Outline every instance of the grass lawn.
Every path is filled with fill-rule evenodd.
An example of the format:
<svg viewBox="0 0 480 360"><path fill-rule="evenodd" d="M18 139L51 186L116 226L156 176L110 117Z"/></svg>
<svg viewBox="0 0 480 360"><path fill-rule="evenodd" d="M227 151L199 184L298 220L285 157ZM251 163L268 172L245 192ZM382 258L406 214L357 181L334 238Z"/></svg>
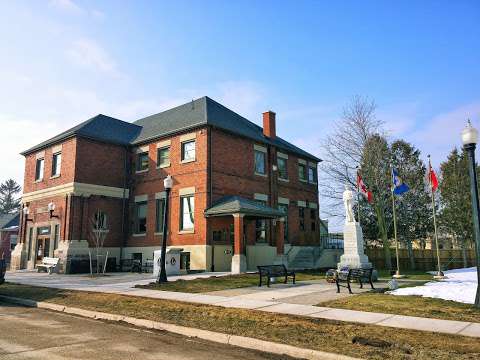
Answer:
<svg viewBox="0 0 480 360"><path fill-rule="evenodd" d="M407 279L405 280L433 280L433 275L429 274L424 271L412 270L408 270L402 271L401 269L401 274L403 275L407 275ZM378 274L379 278L390 278L392 277L389 270L381 269L382 270L378 270Z"/></svg>
<svg viewBox="0 0 480 360"><path fill-rule="evenodd" d="M158 290L183 292L192 293L202 293L221 290L258 286L259 277L258 274L242 274L238 275L230 275L217 277L213 276L208 278L202 278L191 280L179 280L170 282L163 284L152 283L148 285L137 285L137 287ZM296 281L315 280L325 279L325 273L318 271L304 271L296 273ZM289 277L289 282L291 281Z"/></svg>
<svg viewBox="0 0 480 360"><path fill-rule="evenodd" d="M319 304L317 306L348 309L355 310L396 314L414 316L434 318L463 321L480 322L480 310L473 307L472 305L439 299L425 298L418 296L397 296L381 293L363 293L352 297L344 298Z"/></svg>
<svg viewBox="0 0 480 360"><path fill-rule="evenodd" d="M264 312L171 301L134 297L122 295L93 293L8 284L0 286L0 294L54 303L91 310L130 316L237 335L250 337L307 348L370 359L478 359L480 355L480 341L475 338L391 328L369 325L339 322L327 320L268 313ZM364 345L356 341L360 337L378 345Z"/></svg>

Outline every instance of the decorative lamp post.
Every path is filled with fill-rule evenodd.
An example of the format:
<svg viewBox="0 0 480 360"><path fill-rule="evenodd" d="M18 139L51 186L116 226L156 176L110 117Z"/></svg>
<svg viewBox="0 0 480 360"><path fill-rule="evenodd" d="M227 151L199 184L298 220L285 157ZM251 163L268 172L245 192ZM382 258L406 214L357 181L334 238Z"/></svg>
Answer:
<svg viewBox="0 0 480 360"><path fill-rule="evenodd" d="M472 127L470 120L469 119L467 125L461 135L464 148L468 155L469 161L469 169L471 188L472 212L476 255L477 277L477 288L474 306L480 308L480 240L479 199L475 157L475 150L478 139L478 131Z"/></svg>
<svg viewBox="0 0 480 360"><path fill-rule="evenodd" d="M168 216L169 202L170 192L173 185L173 179L169 174L164 180L164 186L166 194L165 201L165 205L163 223L163 235L160 263L160 271L157 279L157 283L167 283L166 264L166 252L168 236Z"/></svg>

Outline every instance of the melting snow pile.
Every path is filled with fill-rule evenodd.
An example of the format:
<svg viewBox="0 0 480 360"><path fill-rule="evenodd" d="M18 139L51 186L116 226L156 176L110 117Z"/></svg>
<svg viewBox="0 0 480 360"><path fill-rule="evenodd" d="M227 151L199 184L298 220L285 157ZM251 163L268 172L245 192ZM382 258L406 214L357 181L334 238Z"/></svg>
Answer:
<svg viewBox="0 0 480 360"><path fill-rule="evenodd" d="M422 286L402 288L389 292L390 294L397 295L415 295L424 297L437 298L465 303L473 304L474 302L477 286L477 274L476 267L471 268L457 269L444 272L444 273L447 278L441 281L429 282Z"/></svg>

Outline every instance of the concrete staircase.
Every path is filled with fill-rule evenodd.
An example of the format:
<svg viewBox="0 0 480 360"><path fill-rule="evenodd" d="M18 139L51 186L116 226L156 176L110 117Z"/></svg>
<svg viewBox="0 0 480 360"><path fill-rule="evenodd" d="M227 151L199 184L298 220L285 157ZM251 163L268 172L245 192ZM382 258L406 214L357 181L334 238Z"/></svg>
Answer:
<svg viewBox="0 0 480 360"><path fill-rule="evenodd" d="M288 255L288 269L311 269L315 267L316 260L317 260L320 254L321 250L317 247L296 246L292 247L290 252Z"/></svg>

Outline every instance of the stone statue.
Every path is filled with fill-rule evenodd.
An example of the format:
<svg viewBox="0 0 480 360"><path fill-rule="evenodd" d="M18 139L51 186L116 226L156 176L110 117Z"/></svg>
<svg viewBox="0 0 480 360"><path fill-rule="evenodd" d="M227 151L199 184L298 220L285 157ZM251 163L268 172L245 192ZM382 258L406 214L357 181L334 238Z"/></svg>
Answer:
<svg viewBox="0 0 480 360"><path fill-rule="evenodd" d="M349 185L345 185L345 190L343 193L343 200L345 208L346 214L346 223L354 223L355 221L354 215L353 212L353 202L354 196L353 198L353 193L348 186Z"/></svg>

